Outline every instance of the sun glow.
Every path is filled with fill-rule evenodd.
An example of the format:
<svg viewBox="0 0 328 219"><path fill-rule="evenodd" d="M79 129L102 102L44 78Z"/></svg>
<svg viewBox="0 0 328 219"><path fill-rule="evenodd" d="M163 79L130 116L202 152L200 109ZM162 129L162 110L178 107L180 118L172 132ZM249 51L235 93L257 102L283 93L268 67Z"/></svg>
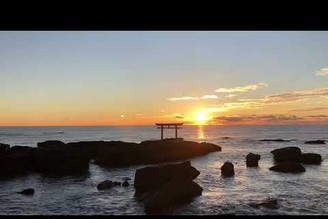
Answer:
<svg viewBox="0 0 328 219"><path fill-rule="evenodd" d="M199 125L201 125L206 124L204 123L210 119L207 114L206 112L202 111L195 113L195 117L196 123Z"/></svg>

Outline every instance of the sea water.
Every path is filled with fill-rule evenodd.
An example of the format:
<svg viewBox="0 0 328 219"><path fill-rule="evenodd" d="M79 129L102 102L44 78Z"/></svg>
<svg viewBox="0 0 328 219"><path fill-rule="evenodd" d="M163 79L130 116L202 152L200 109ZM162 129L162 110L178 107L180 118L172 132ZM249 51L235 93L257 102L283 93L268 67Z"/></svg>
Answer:
<svg viewBox="0 0 328 219"><path fill-rule="evenodd" d="M184 126L179 131L178 135L186 140L213 143L222 146L222 151L191 159L191 164L200 171L200 175L195 180L203 189L202 195L195 198L189 203L170 210L166 214L200 215L207 214L266 215L270 214L297 215L303 214L317 215L328 214L328 153L327 144L319 145L304 144L304 141L321 139L328 140L328 125L277 125L275 126ZM106 215L145 214L143 205L135 199L133 182L136 169L144 167L140 165L123 168L106 168L90 163L89 172L86 176L47 177L37 174L33 174L0 181L0 215ZM117 140L129 142L140 142L146 140L160 139L160 131L153 126L128 126L62 127L0 127L0 142L5 144L36 147L37 143L48 140L60 140L66 143L70 142L103 140L108 141ZM296 146L306 153L318 153L322 155L323 161L321 165L304 165L306 172L301 174L279 173L268 170L273 164L272 150L289 146ZM106 190L98 191L96 185L106 179L117 181L122 181L122 177L131 177L130 187L116 187ZM262 202L269 198L277 199L280 209L253 208L248 204ZM220 168L226 160L234 163L235 173L234 177L228 178L222 178ZM262 155L257 168L246 168L245 157L250 152ZM35 189L35 194L31 196L24 196L15 192L31 187ZM293 140L289 142L264 142L258 140L265 139L279 139ZM174 130L164 130L164 137L174 137Z"/></svg>

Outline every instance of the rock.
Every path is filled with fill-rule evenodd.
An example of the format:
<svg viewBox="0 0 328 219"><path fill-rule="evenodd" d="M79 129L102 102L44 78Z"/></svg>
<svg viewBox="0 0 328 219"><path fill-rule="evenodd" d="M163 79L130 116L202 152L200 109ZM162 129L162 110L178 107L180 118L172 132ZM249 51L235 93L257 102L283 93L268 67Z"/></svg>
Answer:
<svg viewBox="0 0 328 219"><path fill-rule="evenodd" d="M305 172L306 170L300 163L292 162L282 162L268 169L270 170L279 172L292 173L298 173Z"/></svg>
<svg viewBox="0 0 328 219"><path fill-rule="evenodd" d="M234 169L234 165L230 162L225 162L221 167L221 175L224 176L229 177L234 175L235 174Z"/></svg>
<svg viewBox="0 0 328 219"><path fill-rule="evenodd" d="M34 190L33 188L27 188L29 189L25 189L20 192L18 192L18 193L26 195L33 195L35 191Z"/></svg>
<svg viewBox="0 0 328 219"><path fill-rule="evenodd" d="M192 181L188 180L172 180L166 184L160 189L152 194L147 198L145 200L144 204L146 213L160 213L179 204L191 201L195 197L201 195L203 189L196 183Z"/></svg>
<svg viewBox="0 0 328 219"><path fill-rule="evenodd" d="M325 141L323 140L312 140L314 141L309 141L303 142L306 144L325 144Z"/></svg>
<svg viewBox="0 0 328 219"><path fill-rule="evenodd" d="M37 147L41 149L65 149L63 148L67 145L61 141L55 140L47 140L49 141L41 142L37 143Z"/></svg>
<svg viewBox="0 0 328 219"><path fill-rule="evenodd" d="M166 140L160 141L144 141L140 143L138 147L140 151L140 163L145 164L157 164L163 162L169 162L180 161L185 160L190 158L204 155L213 152L217 151L221 151L221 147L214 144L203 142L201 143L189 141L164 141Z"/></svg>
<svg viewBox="0 0 328 219"><path fill-rule="evenodd" d="M291 140L277 139L263 139L259 141L270 142L290 142Z"/></svg>
<svg viewBox="0 0 328 219"><path fill-rule="evenodd" d="M117 182L115 180L113 183L114 186L120 186L121 184L121 182Z"/></svg>
<svg viewBox="0 0 328 219"><path fill-rule="evenodd" d="M188 162L184 162L176 164L172 164L160 166L147 167L136 170L134 181L134 186L136 190L136 194L157 190L162 187L167 183L172 180L181 180L183 179L191 181L197 177L200 173L198 170L191 166L190 161L186 161Z"/></svg>
<svg viewBox="0 0 328 219"><path fill-rule="evenodd" d="M307 164L309 164L320 165L322 161L322 158L320 154L312 153L303 153L302 156L302 163Z"/></svg>
<svg viewBox="0 0 328 219"><path fill-rule="evenodd" d="M10 146L11 145L7 144L0 143L0 153L3 153L9 150Z"/></svg>
<svg viewBox="0 0 328 219"><path fill-rule="evenodd" d="M256 154L250 153L246 156L246 163L247 167L257 167L258 165L258 161L260 160L261 156Z"/></svg>
<svg viewBox="0 0 328 219"><path fill-rule="evenodd" d="M277 209L279 208L278 201L277 199L272 199L268 200L268 201L257 204L250 204L250 206L257 208L261 207L265 207L271 209Z"/></svg>
<svg viewBox="0 0 328 219"><path fill-rule="evenodd" d="M123 177L121 178L125 181L131 180L131 178L129 177Z"/></svg>
<svg viewBox="0 0 328 219"><path fill-rule="evenodd" d="M49 175L63 176L66 175L79 175L88 173L89 169L89 164L90 158L87 154L83 153L75 153L74 151L64 150L60 149L60 150L51 149L53 150L37 150L34 155L34 171L44 174Z"/></svg>
<svg viewBox="0 0 328 219"><path fill-rule="evenodd" d="M302 159L302 153L299 147L286 147L284 148L276 149L270 152L274 155L274 161L278 163L281 162L300 162Z"/></svg>
<svg viewBox="0 0 328 219"><path fill-rule="evenodd" d="M127 187L129 186L129 182L128 181L124 181L122 184L122 186Z"/></svg>
<svg viewBox="0 0 328 219"><path fill-rule="evenodd" d="M113 182L109 180L106 180L102 182L97 185L97 189L99 190L103 190L111 188L115 185L114 184Z"/></svg>

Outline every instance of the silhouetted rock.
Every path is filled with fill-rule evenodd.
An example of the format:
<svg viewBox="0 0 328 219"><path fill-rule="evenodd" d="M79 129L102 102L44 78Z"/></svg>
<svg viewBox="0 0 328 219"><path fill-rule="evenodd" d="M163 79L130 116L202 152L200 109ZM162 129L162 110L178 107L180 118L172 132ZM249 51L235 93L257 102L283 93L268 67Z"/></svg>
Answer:
<svg viewBox="0 0 328 219"><path fill-rule="evenodd" d="M119 182L114 181L113 184L115 186L119 186L123 183Z"/></svg>
<svg viewBox="0 0 328 219"><path fill-rule="evenodd" d="M258 161L260 160L261 156L256 154L250 153L246 156L246 163L247 167L257 167L258 165Z"/></svg>
<svg viewBox="0 0 328 219"><path fill-rule="evenodd" d="M292 162L282 162L268 169L270 170L279 172L292 173L298 173L305 172L306 170L300 163Z"/></svg>
<svg viewBox="0 0 328 219"><path fill-rule="evenodd" d="M268 200L268 201L257 204L250 204L250 206L257 208L261 207L265 207L271 209L277 209L279 208L278 201L277 199L272 199Z"/></svg>
<svg viewBox="0 0 328 219"><path fill-rule="evenodd" d="M55 140L47 140L49 141L41 142L37 143L37 147L41 149L65 149L63 148L67 145L61 141Z"/></svg>
<svg viewBox="0 0 328 219"><path fill-rule="evenodd" d="M140 151L139 152L140 164L155 164L163 162L170 162L184 160L188 159L193 157L200 156L213 152L217 151L221 151L221 147L214 144L202 142L202 143L195 142L189 141L182 141L178 142L172 141L157 141L144 141L140 143L138 147Z"/></svg>
<svg viewBox="0 0 328 219"><path fill-rule="evenodd" d="M301 148L295 147L286 147L284 148L276 149L270 152L274 155L274 158L275 162L288 162L286 161L295 162L300 162L302 159L302 153L300 149Z"/></svg>
<svg viewBox="0 0 328 219"><path fill-rule="evenodd" d="M291 140L277 139L263 139L259 141L270 142L290 142Z"/></svg>
<svg viewBox="0 0 328 219"><path fill-rule="evenodd" d="M303 153L302 156L302 163L307 164L309 164L320 165L322 161L322 158L320 154L312 153Z"/></svg>
<svg viewBox="0 0 328 219"><path fill-rule="evenodd" d="M11 177L19 175L23 175L26 174L31 171L31 169L33 161L33 153L34 149L30 147L19 146L15 146L8 149L5 153L1 153L0 156L0 177Z"/></svg>
<svg viewBox="0 0 328 219"><path fill-rule="evenodd" d="M188 141L178 141L163 139L165 140L148 141L144 141L139 144L126 142L116 141L107 142L104 146L99 148L98 158L94 161L100 165L110 167L120 167L133 165L148 164L156 164L166 162L170 162L184 160L189 158L204 155L216 151L221 151L221 147L210 143L200 143Z"/></svg>
<svg viewBox="0 0 328 219"><path fill-rule="evenodd" d="M234 169L234 165L230 162L225 162L221 167L221 175L227 177L233 176L235 174Z"/></svg>
<svg viewBox="0 0 328 219"><path fill-rule="evenodd" d="M131 180L131 178L129 177L123 177L121 178L125 181Z"/></svg>
<svg viewBox="0 0 328 219"><path fill-rule="evenodd" d="M27 188L29 189L25 189L20 192L18 192L18 193L26 195L33 195L35 191L34 190L33 188Z"/></svg>
<svg viewBox="0 0 328 219"><path fill-rule="evenodd" d="M113 182L109 180L106 180L102 182L97 185L97 189L99 190L103 190L111 188L115 185L114 184Z"/></svg>
<svg viewBox="0 0 328 219"><path fill-rule="evenodd" d="M303 142L306 144L325 144L325 141L323 140L312 140L314 141L309 141Z"/></svg>
<svg viewBox="0 0 328 219"><path fill-rule="evenodd" d="M129 182L128 181L124 181L122 184L122 186L127 187L129 186Z"/></svg>
<svg viewBox="0 0 328 219"><path fill-rule="evenodd" d="M84 174L88 172L89 168L89 156L84 153L77 153L73 151L58 149L60 150L51 149L53 150L37 150L34 154L34 170L41 173L49 175L71 175Z"/></svg>
<svg viewBox="0 0 328 219"><path fill-rule="evenodd" d="M200 173L198 170L191 166L190 161L181 163L165 165L164 166L144 167L146 168L137 169L135 174L134 185L137 194L157 190L163 186L170 181L175 180L181 180L183 179L191 181L197 177Z"/></svg>
<svg viewBox="0 0 328 219"><path fill-rule="evenodd" d="M0 153L3 153L9 150L10 146L11 145L7 144L0 143Z"/></svg>
<svg viewBox="0 0 328 219"><path fill-rule="evenodd" d="M195 197L201 195L203 189L196 183L192 181L188 180L172 180L164 185L164 186L157 191L152 194L147 198L146 198L144 203L145 209L147 213L160 213L170 208L183 203L191 201Z"/></svg>

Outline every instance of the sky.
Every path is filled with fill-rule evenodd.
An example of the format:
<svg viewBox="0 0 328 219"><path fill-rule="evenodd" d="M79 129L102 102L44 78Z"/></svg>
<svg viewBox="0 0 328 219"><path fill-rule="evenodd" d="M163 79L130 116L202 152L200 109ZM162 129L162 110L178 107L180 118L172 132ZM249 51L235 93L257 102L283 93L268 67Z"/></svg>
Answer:
<svg viewBox="0 0 328 219"><path fill-rule="evenodd" d="M208 125L305 124L328 124L328 31L323 31L0 31L0 126L87 125L152 125L156 122L182 122L193 125Z"/></svg>

